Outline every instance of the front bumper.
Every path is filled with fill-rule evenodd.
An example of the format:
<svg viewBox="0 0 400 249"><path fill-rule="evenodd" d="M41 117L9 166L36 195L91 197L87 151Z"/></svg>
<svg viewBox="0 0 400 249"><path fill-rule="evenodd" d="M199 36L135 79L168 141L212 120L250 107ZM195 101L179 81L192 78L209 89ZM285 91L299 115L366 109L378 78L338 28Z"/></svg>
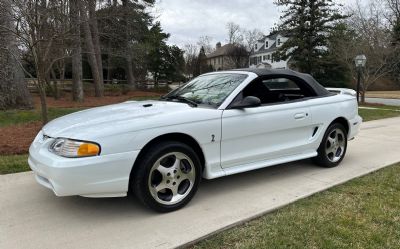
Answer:
<svg viewBox="0 0 400 249"><path fill-rule="evenodd" d="M140 151L135 151L116 154L82 158L66 158L55 155L48 150L49 145L55 140L51 138L42 141L40 133L29 149L29 157L28 162L30 167L35 174L36 180L42 185L52 190L58 196L64 196L79 195L89 197L108 197L125 196L128 191L129 178L131 170L135 160Z"/></svg>

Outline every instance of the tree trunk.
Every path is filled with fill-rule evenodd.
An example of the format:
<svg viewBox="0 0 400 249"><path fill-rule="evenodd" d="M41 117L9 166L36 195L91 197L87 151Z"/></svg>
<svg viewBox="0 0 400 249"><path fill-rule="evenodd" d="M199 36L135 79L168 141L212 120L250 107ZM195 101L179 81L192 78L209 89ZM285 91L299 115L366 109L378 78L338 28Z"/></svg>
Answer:
<svg viewBox="0 0 400 249"><path fill-rule="evenodd" d="M60 98L59 89L58 85L59 81L57 78L56 74L54 70L55 69L51 69L50 74L51 72L51 80L48 82L53 82L53 96L55 100L58 100Z"/></svg>
<svg viewBox="0 0 400 249"><path fill-rule="evenodd" d="M94 48L93 39L91 33L90 26L88 20L87 13L86 9L88 9L82 5L81 4L80 9L81 19L83 27L85 39L85 42L88 54L87 55L90 67L91 67L92 75L94 83L95 91L95 96L98 97L102 97L104 91L103 87L104 87L102 83L101 85L101 80L98 66L96 57L96 53Z"/></svg>
<svg viewBox="0 0 400 249"><path fill-rule="evenodd" d="M84 101L84 96L82 78L83 73L82 72L82 66L81 43L80 24L79 5L78 0L70 0L70 10L71 26L71 30L73 34L72 45L72 95L73 101L82 102Z"/></svg>
<svg viewBox="0 0 400 249"><path fill-rule="evenodd" d="M111 39L108 43L108 49L107 66L107 77L108 83L112 83L112 70L111 66L112 62L111 47Z"/></svg>
<svg viewBox="0 0 400 249"><path fill-rule="evenodd" d="M133 73L132 56L130 55L130 51L127 51L126 64L127 82L128 85L130 90L135 90L137 88L135 79Z"/></svg>
<svg viewBox="0 0 400 249"><path fill-rule="evenodd" d="M61 92L62 91L65 80L65 73L66 67L65 60L60 67L59 69L60 73L60 77L59 80L60 78L59 91L58 89L59 93L59 97L62 97Z"/></svg>
<svg viewBox="0 0 400 249"><path fill-rule="evenodd" d="M126 15L127 15L128 11L126 11L124 15L125 36L126 56L126 71L127 83L130 90L134 90L137 89L137 85L134 77L133 70L133 63L130 44L129 41L129 31L128 23ZM129 7L128 4L128 0L122 0L122 3L125 9Z"/></svg>
<svg viewBox="0 0 400 249"><path fill-rule="evenodd" d="M28 89L23 70L19 61L18 60L18 56L19 52L16 43L16 39L12 33L4 29L0 28L0 105L0 109L27 108L32 108L32 100ZM10 29L14 29L10 14L11 12L12 14L10 1L6 0L3 3L4 8L0 16L0 25Z"/></svg>
<svg viewBox="0 0 400 249"><path fill-rule="evenodd" d="M365 103L366 99L366 92L365 91L361 91L360 95L361 93L361 104L365 104L366 102Z"/></svg>
<svg viewBox="0 0 400 249"><path fill-rule="evenodd" d="M89 8L89 19L90 29L91 29L94 48L97 63L98 67L98 70L100 78L100 84L104 86L104 81L102 60L102 56L100 44L98 26L96 14L96 0L89 0L88 4Z"/></svg>
<svg viewBox="0 0 400 249"><path fill-rule="evenodd" d="M44 126L48 121L47 103L46 96L46 88L45 71L46 71L42 62L39 62L37 68L37 81L38 79L37 86L38 88L41 105L41 110L42 122Z"/></svg>

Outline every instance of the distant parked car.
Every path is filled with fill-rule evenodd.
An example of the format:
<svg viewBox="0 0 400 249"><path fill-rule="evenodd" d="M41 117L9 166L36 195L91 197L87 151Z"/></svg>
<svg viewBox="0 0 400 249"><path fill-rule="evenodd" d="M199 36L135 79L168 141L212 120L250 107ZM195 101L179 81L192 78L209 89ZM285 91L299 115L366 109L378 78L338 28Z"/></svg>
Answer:
<svg viewBox="0 0 400 249"><path fill-rule="evenodd" d="M347 141L355 137L362 121L359 115L354 91L347 89L325 89L309 75L287 70L250 69L245 70L218 72L202 75L156 101L129 101L124 103L85 110L56 119L45 126L39 133L30 147L29 165L35 173L37 181L59 196L79 195L89 197L121 197L133 192L142 203L155 210L165 212L176 210L187 204L197 191L201 178L211 179L288 162L310 158L323 167L335 167L342 161L346 153Z"/></svg>

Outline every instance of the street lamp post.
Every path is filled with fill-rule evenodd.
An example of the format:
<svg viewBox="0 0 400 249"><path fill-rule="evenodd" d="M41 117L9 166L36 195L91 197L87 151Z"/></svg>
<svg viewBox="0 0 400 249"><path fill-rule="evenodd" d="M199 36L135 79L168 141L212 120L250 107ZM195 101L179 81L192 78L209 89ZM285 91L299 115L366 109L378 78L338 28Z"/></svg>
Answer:
<svg viewBox="0 0 400 249"><path fill-rule="evenodd" d="M360 55L356 56L354 60L355 60L356 67L358 72L357 89L357 101L359 104L360 100L360 95L361 77L362 69L365 67L367 59L365 55Z"/></svg>

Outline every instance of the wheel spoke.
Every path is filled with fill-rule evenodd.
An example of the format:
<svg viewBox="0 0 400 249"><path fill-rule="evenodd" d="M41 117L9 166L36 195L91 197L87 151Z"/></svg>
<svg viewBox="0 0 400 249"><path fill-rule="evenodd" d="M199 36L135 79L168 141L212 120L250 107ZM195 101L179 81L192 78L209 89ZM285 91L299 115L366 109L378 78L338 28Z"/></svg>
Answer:
<svg viewBox="0 0 400 249"><path fill-rule="evenodd" d="M172 167L178 170L180 170L180 168L181 158L180 160L177 156L176 159Z"/></svg>
<svg viewBox="0 0 400 249"><path fill-rule="evenodd" d="M170 188L170 189L172 192L174 198L177 194L178 196L178 184L174 185L173 184Z"/></svg>
<svg viewBox="0 0 400 249"><path fill-rule="evenodd" d="M156 169L160 172L163 177L164 180L167 174L168 174L170 170L169 169L165 167L160 164L159 164L157 168Z"/></svg>
<svg viewBox="0 0 400 249"><path fill-rule="evenodd" d="M335 138L328 137L328 140L331 146L335 143L336 139L335 141Z"/></svg>
<svg viewBox="0 0 400 249"><path fill-rule="evenodd" d="M335 139L335 143L338 144L339 144L339 136L336 136Z"/></svg>
<svg viewBox="0 0 400 249"><path fill-rule="evenodd" d="M336 150L335 147L332 146L332 147L326 149L326 154L328 155L332 153L335 155Z"/></svg>
<svg viewBox="0 0 400 249"><path fill-rule="evenodd" d="M156 191L157 192L158 192L169 187L167 185L163 180L161 183L154 187L154 188Z"/></svg>

